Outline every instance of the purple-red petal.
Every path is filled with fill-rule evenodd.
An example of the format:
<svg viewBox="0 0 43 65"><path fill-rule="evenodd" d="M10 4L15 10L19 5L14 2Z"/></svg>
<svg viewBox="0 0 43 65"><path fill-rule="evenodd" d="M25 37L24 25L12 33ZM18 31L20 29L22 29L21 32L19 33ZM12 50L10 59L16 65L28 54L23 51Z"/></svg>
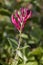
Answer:
<svg viewBox="0 0 43 65"><path fill-rule="evenodd" d="M21 27L21 23L24 23L22 24L22 30L23 29L28 18L28 19L31 18L32 15L32 11L29 10L28 8L20 8L20 10L18 11L16 10L14 15L12 13L11 19L13 24L15 25L16 28L19 30L20 30ZM14 17L14 16L16 16ZM15 17L17 17L15 18Z"/></svg>
<svg viewBox="0 0 43 65"><path fill-rule="evenodd" d="M19 31L20 29L20 27L19 22L15 21L17 20L15 19L13 13L11 17L11 19L14 26L15 24L15 26Z"/></svg>

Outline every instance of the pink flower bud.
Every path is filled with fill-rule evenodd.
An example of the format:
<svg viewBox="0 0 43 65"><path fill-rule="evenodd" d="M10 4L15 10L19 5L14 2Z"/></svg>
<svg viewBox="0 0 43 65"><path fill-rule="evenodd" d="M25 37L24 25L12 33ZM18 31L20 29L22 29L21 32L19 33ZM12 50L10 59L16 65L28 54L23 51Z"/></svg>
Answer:
<svg viewBox="0 0 43 65"><path fill-rule="evenodd" d="M13 13L11 17L12 22L18 30L20 29L20 25L19 24L14 17Z"/></svg>
<svg viewBox="0 0 43 65"><path fill-rule="evenodd" d="M27 20L27 19L31 18L32 14L32 12L26 8L19 8L21 9L17 11L16 9L15 14L12 14L11 18L12 22L19 31L21 28L21 22L22 24L22 29L23 29L25 24Z"/></svg>

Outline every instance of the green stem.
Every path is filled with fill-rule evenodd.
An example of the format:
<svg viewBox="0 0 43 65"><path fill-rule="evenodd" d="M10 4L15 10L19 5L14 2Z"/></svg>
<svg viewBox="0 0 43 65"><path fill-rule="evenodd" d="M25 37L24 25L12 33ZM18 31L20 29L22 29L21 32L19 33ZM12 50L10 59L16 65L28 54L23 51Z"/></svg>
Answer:
<svg viewBox="0 0 43 65"><path fill-rule="evenodd" d="M16 64L15 65L19 64L18 63L18 57L17 52L20 47L21 42L21 38L22 30L22 23L21 26L19 33L20 33L19 37L20 35L19 42L16 52L15 60Z"/></svg>
<svg viewBox="0 0 43 65"><path fill-rule="evenodd" d="M21 27L19 33L20 33L19 37L20 35L18 47L17 49L19 49L21 43L21 39L22 29L22 24L21 22Z"/></svg>
<svg viewBox="0 0 43 65"><path fill-rule="evenodd" d="M20 36L19 40L18 49L19 49L21 42L21 30L20 32Z"/></svg>

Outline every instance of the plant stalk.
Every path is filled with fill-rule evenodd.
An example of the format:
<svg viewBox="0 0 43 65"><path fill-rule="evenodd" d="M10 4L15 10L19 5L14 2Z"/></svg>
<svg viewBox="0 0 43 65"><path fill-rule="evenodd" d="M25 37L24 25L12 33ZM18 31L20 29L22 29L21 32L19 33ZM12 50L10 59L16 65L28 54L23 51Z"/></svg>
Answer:
<svg viewBox="0 0 43 65"><path fill-rule="evenodd" d="M19 64L18 63L18 57L17 52L20 47L21 42L21 38L22 30L22 23L21 26L19 33L19 37L20 35L19 39L18 48L17 46L16 54L15 59L14 57L16 64L15 65Z"/></svg>

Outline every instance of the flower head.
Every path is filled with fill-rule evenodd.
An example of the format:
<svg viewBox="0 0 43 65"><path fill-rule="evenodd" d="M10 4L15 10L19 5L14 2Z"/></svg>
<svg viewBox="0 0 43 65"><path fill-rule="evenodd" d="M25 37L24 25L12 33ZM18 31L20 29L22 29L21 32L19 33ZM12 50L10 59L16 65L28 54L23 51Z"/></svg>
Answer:
<svg viewBox="0 0 43 65"><path fill-rule="evenodd" d="M12 22L18 30L23 29L25 24L27 20L27 19L31 18L32 12L27 8L19 8L21 9L17 11L17 9L14 14L12 14L11 18Z"/></svg>

